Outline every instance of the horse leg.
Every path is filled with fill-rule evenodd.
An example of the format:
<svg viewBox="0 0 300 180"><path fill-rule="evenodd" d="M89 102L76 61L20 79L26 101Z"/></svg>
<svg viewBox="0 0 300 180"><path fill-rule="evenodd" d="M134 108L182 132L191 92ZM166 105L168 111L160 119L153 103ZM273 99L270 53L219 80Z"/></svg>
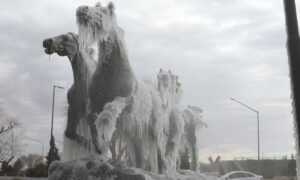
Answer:
<svg viewBox="0 0 300 180"><path fill-rule="evenodd" d="M160 150L158 148L157 151L157 155L158 169L158 173L161 174L163 173L163 165L164 167L163 163L164 165L162 154Z"/></svg>
<svg viewBox="0 0 300 180"><path fill-rule="evenodd" d="M187 138L188 150L191 155L191 168L189 169L196 171L198 170L198 164L197 145L195 133L195 131L193 131L187 134Z"/></svg>
<svg viewBox="0 0 300 180"><path fill-rule="evenodd" d="M126 144L127 151L129 154L130 165L133 165L131 166L136 167L136 156L134 144L136 143L131 139L133 138L130 138L130 134L128 133L124 133L125 135L124 139Z"/></svg>
<svg viewBox="0 0 300 180"><path fill-rule="evenodd" d="M151 172L158 173L158 162L157 159L158 161L157 151L158 153L157 149L157 147L158 149L157 144L154 138L151 138L150 141L149 148L148 146L149 150L149 155L151 170Z"/></svg>
<svg viewBox="0 0 300 180"><path fill-rule="evenodd" d="M92 140L93 146L94 144L94 148L96 152L96 153L101 154L103 153L98 142L98 133L95 123L95 119L96 121L97 117L96 113L90 113L87 118L89 125L91 133Z"/></svg>
<svg viewBox="0 0 300 180"><path fill-rule="evenodd" d="M141 146L142 142L143 141L138 141L140 142L136 142L135 145L136 162L136 167L139 168L143 168L144 166L144 150L142 144Z"/></svg>
<svg viewBox="0 0 300 180"><path fill-rule="evenodd" d="M76 131L77 131L77 126L82 116L82 109L78 109L82 103L81 98L79 99L78 93L75 93L79 91L77 89L74 84L69 90L67 96L69 106L68 110L68 114L67 127L65 131L65 136L75 141L80 145L87 147L87 140L84 138L78 135Z"/></svg>
<svg viewBox="0 0 300 180"><path fill-rule="evenodd" d="M179 114L179 110L175 109L171 111L169 115L169 136L167 142L166 151L165 156L168 164L166 164L168 168L168 170L175 171L176 169L176 160L178 159L179 153L179 146L182 134L183 134L184 128L183 120L180 113Z"/></svg>
<svg viewBox="0 0 300 180"><path fill-rule="evenodd" d="M68 109L68 116L67 127L65 131L65 136L75 141L79 144L85 147L89 146L88 145L87 139L77 134L76 130L77 128L77 126L82 116L78 112L76 109L75 110L71 104L70 105Z"/></svg>
<svg viewBox="0 0 300 180"><path fill-rule="evenodd" d="M198 156L197 151L198 149L196 145L197 144L193 144L191 148L191 170L196 171L198 171L199 164L198 163Z"/></svg>
<svg viewBox="0 0 300 180"><path fill-rule="evenodd" d="M143 143L139 136L138 138L135 133L130 132L126 132L125 135L126 146L130 154L130 158L133 164L133 167L139 168L143 168L144 166L144 151L142 143Z"/></svg>
<svg viewBox="0 0 300 180"><path fill-rule="evenodd" d="M124 98L120 97L116 97L114 100L103 105L102 112L95 114L97 113L90 113L88 116L88 121L90 128L92 137L92 141L94 145L95 149L97 153L102 154L105 150L106 152L106 147L100 147L99 140L102 141L111 141L111 133L113 133L114 129L115 128L110 128L102 129L101 124L102 123L110 123L110 127L111 126L115 127L116 123L117 120L127 104L127 100ZM98 130L103 132L99 132L100 134L100 138L98 135Z"/></svg>

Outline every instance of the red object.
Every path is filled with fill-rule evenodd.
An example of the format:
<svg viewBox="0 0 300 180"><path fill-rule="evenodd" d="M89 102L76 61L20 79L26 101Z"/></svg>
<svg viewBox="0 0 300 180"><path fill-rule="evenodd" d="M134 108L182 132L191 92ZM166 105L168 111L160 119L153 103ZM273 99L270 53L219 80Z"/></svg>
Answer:
<svg viewBox="0 0 300 180"><path fill-rule="evenodd" d="M220 161L221 157L219 156L218 155L214 163L218 163Z"/></svg>

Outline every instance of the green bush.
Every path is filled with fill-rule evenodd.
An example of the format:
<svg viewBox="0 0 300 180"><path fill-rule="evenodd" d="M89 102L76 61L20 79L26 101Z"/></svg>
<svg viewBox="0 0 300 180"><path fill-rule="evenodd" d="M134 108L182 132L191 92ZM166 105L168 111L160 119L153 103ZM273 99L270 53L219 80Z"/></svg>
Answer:
<svg viewBox="0 0 300 180"><path fill-rule="evenodd" d="M9 165L2 165L1 170L2 170L0 174L6 176L14 176L14 170L13 166Z"/></svg>
<svg viewBox="0 0 300 180"><path fill-rule="evenodd" d="M48 173L47 170L47 166L45 164L41 163L40 163L36 165L32 168L30 168L25 171L25 175L29 177L47 177Z"/></svg>
<svg viewBox="0 0 300 180"><path fill-rule="evenodd" d="M21 173L21 169L23 168L23 164L21 160L19 159L14 163L13 168L13 175L16 176L20 175Z"/></svg>

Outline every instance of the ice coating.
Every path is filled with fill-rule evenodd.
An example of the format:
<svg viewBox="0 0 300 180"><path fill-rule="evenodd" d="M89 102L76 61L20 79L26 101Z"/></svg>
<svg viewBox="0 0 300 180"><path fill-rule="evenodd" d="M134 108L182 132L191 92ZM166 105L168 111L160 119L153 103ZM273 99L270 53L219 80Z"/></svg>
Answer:
<svg viewBox="0 0 300 180"><path fill-rule="evenodd" d="M104 106L103 110L98 116L95 123L98 131L102 133L98 133L98 138L97 138L102 147L100 147L106 151L105 148L108 148L113 134L116 128L116 122L124 108L126 107L126 98L116 97L112 102L108 103Z"/></svg>
<svg viewBox="0 0 300 180"><path fill-rule="evenodd" d="M187 146L189 152L191 156L191 169L196 171L199 169L198 162L198 154L201 136L201 129L206 128L207 124L202 121L202 109L196 106L188 106L182 113L177 106L179 102L183 92L177 75L173 74L170 70L164 72L161 68L158 75L158 90L160 93L161 98L163 102L163 107L165 111L166 117L168 120L169 118L167 142L165 149L165 155L167 167L168 171L174 171L176 168L176 162L179 158L179 152L183 152ZM181 146L177 145L181 143Z"/></svg>
<svg viewBox="0 0 300 180"><path fill-rule="evenodd" d="M79 41L79 45L81 48L90 46L94 43L97 42L102 39L105 40L109 35L110 32L111 34L111 29L115 29L117 28L117 24L115 15L114 10L114 6L111 2L107 7L102 7L100 3L98 3L92 8L87 7L89 6L81 6L77 9L76 14L78 27Z"/></svg>
<svg viewBox="0 0 300 180"><path fill-rule="evenodd" d="M74 33L58 38L53 38L45 43L46 53L51 54L55 52L60 55L68 57L72 66L74 78L74 84L68 92L68 101L69 105L67 126L65 134L63 160L67 161L90 157L97 159L106 160L111 157L111 162L122 162L127 166L145 169L147 164L147 169L155 173L163 173L168 174L176 171L181 145L187 146L193 158L192 163L193 170L198 171L198 142L200 129L205 127L201 119L201 109L195 106L190 106L182 111L179 107L180 99L183 93L179 78L169 70L167 71L160 70L157 76L157 87L136 79L128 59L123 30L117 24L114 7L112 3L103 8L99 3L92 7L82 6L77 9L78 38ZM91 48L96 43L98 50L98 60L93 60L95 51ZM66 43L68 47L63 46L63 40L73 40L72 43Z"/></svg>
<svg viewBox="0 0 300 180"><path fill-rule="evenodd" d="M205 175L198 172L187 170L179 170L171 174L158 174L154 173L144 170L136 168L129 168L125 169L115 168L110 164L106 162L98 161L91 159L85 160L81 160L66 162L61 162L55 161L50 167L49 171L50 173L48 177L49 180L65 179L80 180L93 180L106 179L113 180L111 179L126 180L217 180L218 178L214 176Z"/></svg>
<svg viewBox="0 0 300 180"><path fill-rule="evenodd" d="M117 24L114 5L110 3L105 7L97 3L94 7L82 6L78 8L76 14L79 34L69 33L44 40L43 45L47 54L56 53L61 56L67 56L72 66L74 83L68 92L68 118L64 141L63 161L69 161L64 163L53 163L50 168L49 179L58 179L59 176L72 177L71 179L96 179L100 176L107 179L112 175L120 179L124 177L132 179L209 179L199 172L198 165L198 153L200 142L201 130L207 126L202 120L202 110L196 106L189 106L183 110L178 107L183 93L181 84L177 75L169 71L160 70L157 76L157 85L147 82L138 80L135 76L128 59L123 30ZM178 164L183 147L187 147L191 156L191 171L183 171L178 169ZM98 55L95 61L95 51ZM92 49L96 45L97 50Z"/></svg>
<svg viewBox="0 0 300 180"><path fill-rule="evenodd" d="M161 106L159 95L155 89L146 84L137 81L131 69L127 56L126 48L123 39L123 33L116 23L112 3L105 8L98 5L94 7L80 7L77 11L78 26L86 29L83 31L79 31L79 36L85 39L94 38L93 42L83 40L82 44L84 49L90 43L97 41L99 48L98 66L95 73L89 90L90 96L88 121L91 128L92 137L94 146L97 153L103 153L101 149L102 144L96 140L102 132L98 130L102 124L99 123L100 126L95 126L95 121L107 103L111 102L113 98L119 96L124 98L132 96L133 100L131 105L121 116L117 125L117 130L122 132L127 145L130 160L135 167L142 167L144 163L144 157L145 147L143 144L150 142L146 140L155 138L159 131L156 124L160 123L159 119L161 119L159 111ZM106 21L107 19L111 19L110 29L99 25L95 21ZM99 12L103 12L105 15L100 15ZM108 82L106 77L111 77ZM97 17L90 18L91 15ZM110 12L109 17L107 13ZM109 134L113 132L111 130Z"/></svg>
<svg viewBox="0 0 300 180"><path fill-rule="evenodd" d="M179 102L182 94L181 84L178 80L178 76L174 74L172 74L171 70L165 71L164 72L161 68L157 77L158 79L158 90L163 101L164 106L169 107L167 108L172 108L172 106L176 106Z"/></svg>
<svg viewBox="0 0 300 180"><path fill-rule="evenodd" d="M185 145L188 149L189 152L191 156L191 170L195 170L199 169L198 165L198 153L200 144L199 142L201 133L201 129L207 127L207 124L202 121L202 111L199 107L195 106L191 106L189 105L183 112L183 116L185 123L184 129L185 132L182 140ZM182 152L185 149L181 149Z"/></svg>
<svg viewBox="0 0 300 180"><path fill-rule="evenodd" d="M164 72L161 68L157 76L158 80L158 90L163 103L162 107L165 121L166 121L164 131L169 133L163 136L157 141L159 141L164 151L164 158L163 158L165 166L167 172L174 172L176 169L176 163L179 158L179 150L181 138L184 130L183 119L180 111L177 106L182 93L181 84L178 80L178 76L174 74L169 70Z"/></svg>
<svg viewBox="0 0 300 180"><path fill-rule="evenodd" d="M88 90L90 83L91 78L95 70L96 66L96 62L92 59L91 55L91 51L88 49L79 49L78 44L78 37L75 33L71 33L61 34L61 35L46 39L42 42L46 53L50 55L56 53L61 56L67 56L69 60L72 67L73 73L74 83L68 91L68 114L67 127L65 131L64 144L64 154L62 159L66 161L83 157L87 157L88 153L89 146L88 139L90 139L89 130L86 120L87 106L88 102L87 100L88 94ZM77 145L79 142L81 146Z"/></svg>

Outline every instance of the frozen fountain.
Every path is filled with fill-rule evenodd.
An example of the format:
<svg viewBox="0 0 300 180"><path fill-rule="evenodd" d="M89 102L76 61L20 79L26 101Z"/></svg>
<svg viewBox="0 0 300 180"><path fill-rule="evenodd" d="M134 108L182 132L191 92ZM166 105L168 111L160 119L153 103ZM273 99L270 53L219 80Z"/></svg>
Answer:
<svg viewBox="0 0 300 180"><path fill-rule="evenodd" d="M93 179L210 179L212 177L205 176L199 172L198 162L199 132L207 126L201 119L202 110L195 106L189 106L182 111L178 106L183 91L177 76L170 71L160 70L157 76L157 85L150 84L137 79L131 67L127 54L123 31L117 24L114 5L110 3L105 8L98 2L94 7L84 6L79 7L76 12L78 28L78 36L72 32L44 40L43 45L47 54L56 53L61 56L67 56L72 66L74 83L68 92L68 118L64 141L63 162L53 162L49 169L49 179L72 179L76 180ZM186 146L191 156L191 170L179 170L180 154ZM90 47L98 46L98 59L93 59L95 51Z"/></svg>

